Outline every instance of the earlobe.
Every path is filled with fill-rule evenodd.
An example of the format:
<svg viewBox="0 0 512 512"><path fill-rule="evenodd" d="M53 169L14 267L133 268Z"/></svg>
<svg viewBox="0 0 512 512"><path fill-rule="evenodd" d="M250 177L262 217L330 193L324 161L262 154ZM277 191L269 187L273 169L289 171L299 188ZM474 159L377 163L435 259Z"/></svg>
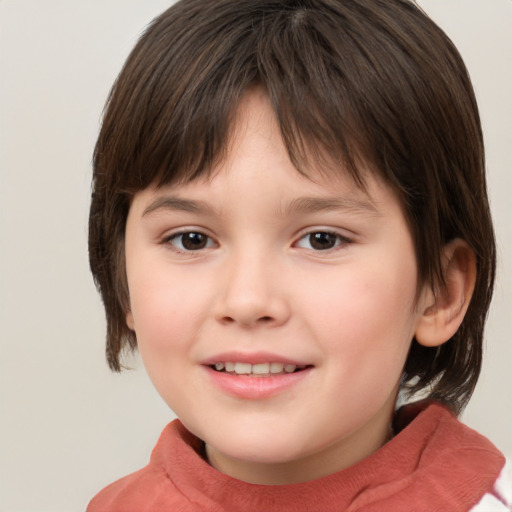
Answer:
<svg viewBox="0 0 512 512"><path fill-rule="evenodd" d="M424 293L421 299L420 310L422 314L418 322L415 334L416 340L422 345L431 347L438 346L446 342L455 334L462 322L467 311L474 289L476 278L476 259L473 251L466 242L460 239L456 239L444 246L443 263L443 273L445 281L445 287L441 284L436 292L429 290Z"/></svg>
<svg viewBox="0 0 512 512"><path fill-rule="evenodd" d="M133 331L135 330L133 315L131 311L129 310L126 314L126 323L129 329Z"/></svg>

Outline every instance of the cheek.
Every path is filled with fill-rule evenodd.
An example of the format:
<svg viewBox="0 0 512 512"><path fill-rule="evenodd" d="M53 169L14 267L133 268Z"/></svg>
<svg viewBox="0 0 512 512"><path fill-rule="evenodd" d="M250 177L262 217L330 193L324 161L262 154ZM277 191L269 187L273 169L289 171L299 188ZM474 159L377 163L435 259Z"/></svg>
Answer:
<svg viewBox="0 0 512 512"><path fill-rule="evenodd" d="M407 351L413 335L417 316L413 308L416 289L416 270L414 265L405 265L392 268L369 263L368 265L353 266L350 273L341 274L337 281L327 280L320 294L308 297L304 306L304 311L310 311L309 318L316 320L310 322L318 332L318 337L326 343L331 353L339 353L345 357L371 357L372 352L376 357L391 359L396 357L403 358Z"/></svg>
<svg viewBox="0 0 512 512"><path fill-rule="evenodd" d="M136 272L130 273L128 282L130 295L130 303L139 347L142 353L149 348L156 351L162 352L176 346L180 338L175 333L182 331L187 326L191 305L194 301L193 291L187 290L180 286L179 282L159 270L156 266L146 265L141 261Z"/></svg>
<svg viewBox="0 0 512 512"><path fill-rule="evenodd" d="M146 371L153 384L164 400L173 410L176 405L176 399L180 397L180 389L189 367L189 350L191 341L194 337L195 314L193 293L180 293L179 284L170 280L154 279L151 275L132 280L132 305L138 349Z"/></svg>
<svg viewBox="0 0 512 512"><path fill-rule="evenodd" d="M168 266L151 266L139 265L138 268L153 269L131 275L130 288L132 309L135 325L138 348L146 370L155 386L170 405L169 399L177 393L176 385L192 367L196 355L195 348L206 332L205 326L209 325L208 316L211 311L215 287L203 272L196 270L193 277L183 268L171 273ZM174 389L172 393L165 390Z"/></svg>

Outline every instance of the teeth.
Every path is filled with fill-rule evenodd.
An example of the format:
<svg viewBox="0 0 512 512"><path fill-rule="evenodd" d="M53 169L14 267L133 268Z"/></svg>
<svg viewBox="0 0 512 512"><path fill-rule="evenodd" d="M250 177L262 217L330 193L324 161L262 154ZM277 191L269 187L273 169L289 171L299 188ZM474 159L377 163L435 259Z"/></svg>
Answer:
<svg viewBox="0 0 512 512"><path fill-rule="evenodd" d="M236 374L250 374L252 369L252 365L249 363L244 363L237 362L234 366L234 370Z"/></svg>
<svg viewBox="0 0 512 512"><path fill-rule="evenodd" d="M252 373L257 374L268 374L270 369L270 363L264 363L260 364L256 364L252 365Z"/></svg>
<svg viewBox="0 0 512 512"><path fill-rule="evenodd" d="M284 368L284 364L282 363L271 363L270 366L270 373L280 373L282 372Z"/></svg>
<svg viewBox="0 0 512 512"><path fill-rule="evenodd" d="M293 373L298 369L300 370L305 368L305 366L299 366L292 364L285 364L276 362L268 363L262 363L254 364L238 362L217 362L214 366L217 371L224 371L228 373L239 375L267 376L285 373Z"/></svg>

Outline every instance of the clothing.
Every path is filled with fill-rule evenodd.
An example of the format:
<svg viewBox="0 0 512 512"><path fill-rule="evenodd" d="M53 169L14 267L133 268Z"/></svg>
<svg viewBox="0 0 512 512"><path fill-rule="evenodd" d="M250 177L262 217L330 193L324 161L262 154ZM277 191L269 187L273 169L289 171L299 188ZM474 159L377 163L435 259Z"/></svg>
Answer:
<svg viewBox="0 0 512 512"><path fill-rule="evenodd" d="M178 420L169 424L163 432L152 454L150 462L145 468L112 484L98 494L90 503L87 512L188 512L196 511L221 512L328 512L332 511L365 512L434 512L438 511L467 512L488 494L492 496L494 485L505 464L504 457L487 439L461 423L445 408L437 404L430 404L422 410L407 408L406 413L398 415L396 425L400 432L374 454L351 467L329 476L305 483L279 486L266 486L245 483L218 472L202 458L202 442L186 430ZM503 497L498 497L494 505L502 503ZM488 511L478 507L473 512Z"/></svg>
<svg viewBox="0 0 512 512"><path fill-rule="evenodd" d="M512 511L512 464L508 461L497 479L491 492L485 494L478 504L471 508L470 512L508 512Z"/></svg>

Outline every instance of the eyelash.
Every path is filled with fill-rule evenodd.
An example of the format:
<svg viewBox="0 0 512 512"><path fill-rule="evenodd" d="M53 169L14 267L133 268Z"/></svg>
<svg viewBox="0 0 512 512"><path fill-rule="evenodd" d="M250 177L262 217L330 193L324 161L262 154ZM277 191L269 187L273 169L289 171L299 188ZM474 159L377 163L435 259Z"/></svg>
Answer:
<svg viewBox="0 0 512 512"><path fill-rule="evenodd" d="M352 240L345 236L333 231L325 230L317 230L313 231L310 231L301 236L298 240L294 245L302 248L307 249L313 252L324 253L330 253L334 251L339 250L345 247L353 242ZM311 245L312 239L314 235L320 235L324 237L334 237L335 246L324 249L319 249L303 247L299 245L301 241L309 239L309 245Z"/></svg>
<svg viewBox="0 0 512 512"><path fill-rule="evenodd" d="M334 231L322 230L315 230L303 234L293 245L296 247L303 248L313 252L324 253L330 253L345 247L354 241ZM178 232L164 238L162 243L169 245L175 252L185 254L192 254L197 253L205 249L209 249L218 245L211 237L198 230L187 230ZM183 243L183 237L187 235L193 235L206 238L205 245L194 249L186 248ZM314 248L312 245L314 235L319 242L322 237L334 242L334 246L323 249ZM309 240L310 247L305 247L299 244L304 240ZM179 247L173 243L177 240L182 240Z"/></svg>
<svg viewBox="0 0 512 512"><path fill-rule="evenodd" d="M209 249L216 244L211 237L202 232L198 230L187 230L178 232L164 238L162 242L171 246L174 251L178 253L187 254L197 253L203 249ZM198 235L206 238L206 245L197 249L188 249L184 247L183 242L183 237L186 235ZM181 247L177 247L173 242L177 240L181 240Z"/></svg>

